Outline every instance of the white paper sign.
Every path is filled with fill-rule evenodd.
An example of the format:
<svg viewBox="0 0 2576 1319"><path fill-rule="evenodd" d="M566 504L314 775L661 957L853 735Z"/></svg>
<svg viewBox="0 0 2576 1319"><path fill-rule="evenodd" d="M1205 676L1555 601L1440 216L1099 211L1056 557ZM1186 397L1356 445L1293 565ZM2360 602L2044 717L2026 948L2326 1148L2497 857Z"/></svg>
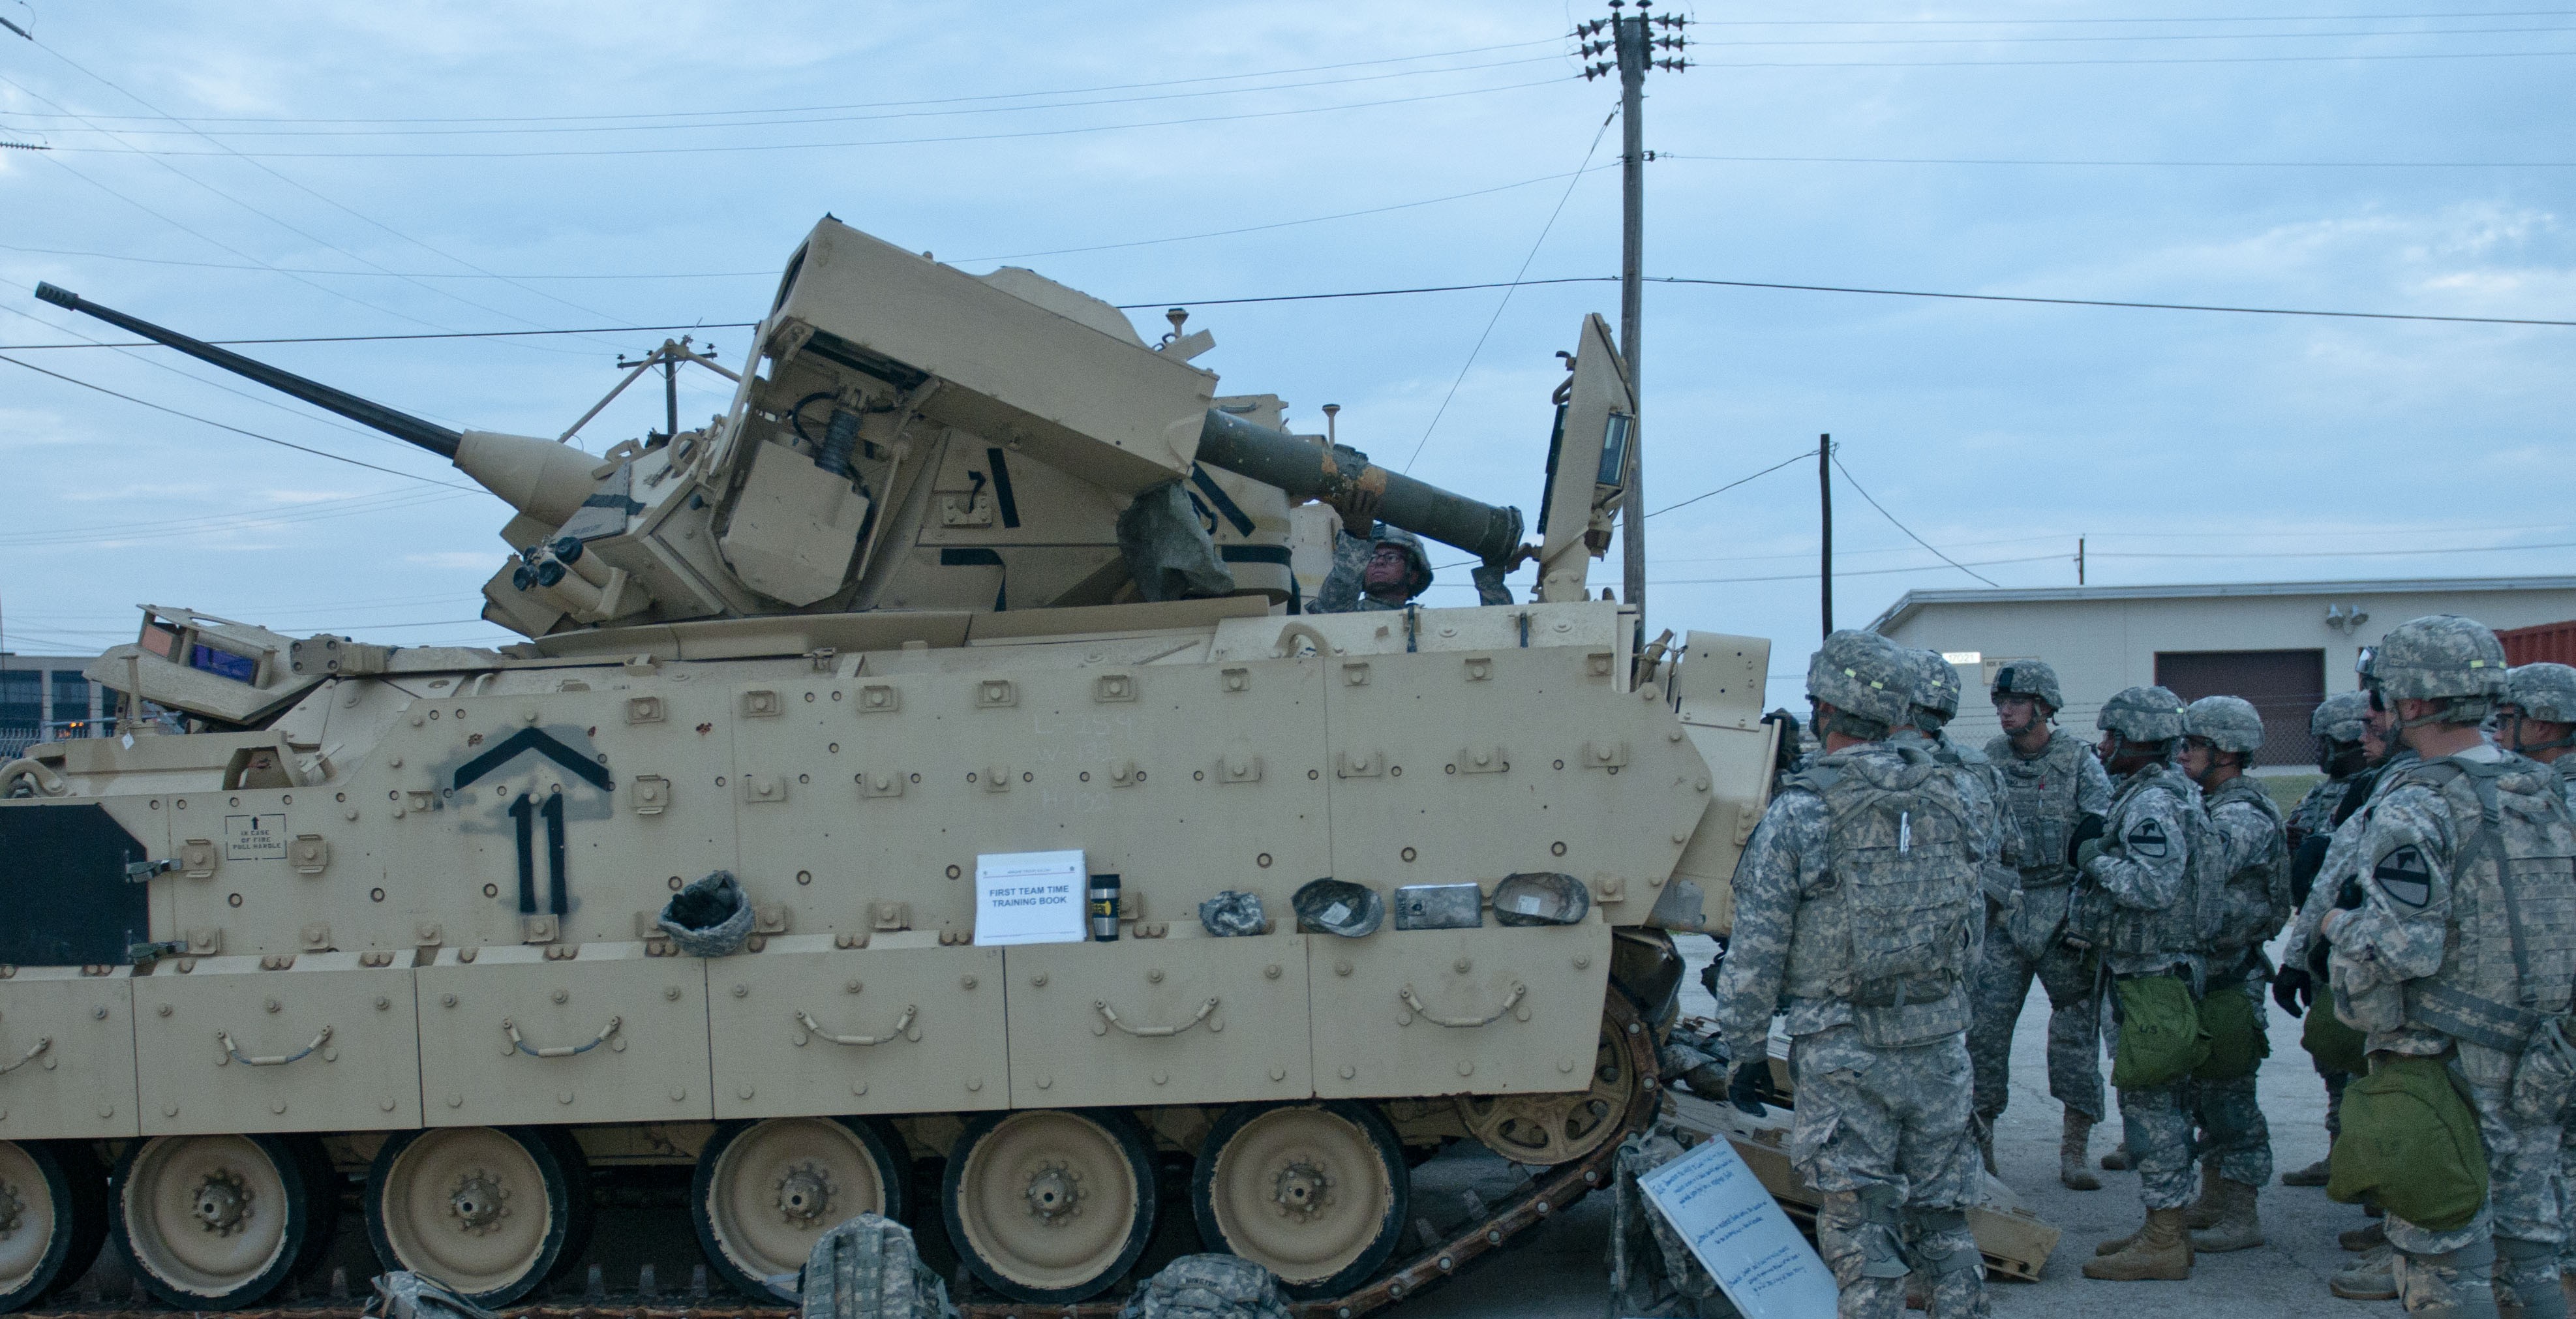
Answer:
<svg viewBox="0 0 2576 1319"><path fill-rule="evenodd" d="M1001 946L1085 941L1088 936L1085 905L1088 874L1083 850L978 855L976 868L977 894L973 943L977 946Z"/></svg>
<svg viewBox="0 0 2576 1319"><path fill-rule="evenodd" d="M1833 1276L1726 1138L1721 1136L1637 1179L1640 1189L1669 1222L1737 1308L1750 1319L1834 1319L1838 1292Z"/></svg>

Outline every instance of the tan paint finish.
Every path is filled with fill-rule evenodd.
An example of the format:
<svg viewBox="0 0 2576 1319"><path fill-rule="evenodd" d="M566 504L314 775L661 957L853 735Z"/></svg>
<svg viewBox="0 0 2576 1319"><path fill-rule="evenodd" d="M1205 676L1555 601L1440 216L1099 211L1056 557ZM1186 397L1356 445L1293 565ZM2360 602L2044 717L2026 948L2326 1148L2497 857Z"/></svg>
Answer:
<svg viewBox="0 0 2576 1319"><path fill-rule="evenodd" d="M1309 944L1317 1094L1329 1098L1482 1093L1547 1093L1581 1088L1596 1048L1610 942L1610 926L1591 921L1576 926L1427 931L1384 930L1356 941L1316 935Z"/></svg>
<svg viewBox="0 0 2576 1319"><path fill-rule="evenodd" d="M1303 1098L1311 1093L1306 936L1293 934L1216 938L1174 927L1174 937L1005 949L1011 1000L1012 1103L1020 1107L1077 1107L1141 1102L1196 1103Z"/></svg>
<svg viewBox="0 0 2576 1319"><path fill-rule="evenodd" d="M1010 1105L1003 954L997 949L940 946L932 931L876 934L864 949L841 949L832 935L788 935L768 939L763 952L708 963L716 1116L722 1118L985 1110Z"/></svg>
<svg viewBox="0 0 2576 1319"><path fill-rule="evenodd" d="M697 959L649 956L643 943L585 944L578 959L553 961L537 946L486 947L468 964L457 949L442 950L436 963L418 971L421 1056L427 1126L664 1121L712 1116L704 963ZM516 1025L527 1049L570 1049L601 1041L575 1057L534 1057L512 1046L504 1022ZM613 1020L618 1028L601 1040Z"/></svg>
<svg viewBox="0 0 2576 1319"><path fill-rule="evenodd" d="M0 1078L0 1140L128 1138L139 1133L130 971L117 967L105 976L88 975L79 967L22 967L0 985L0 1065L14 1068Z"/></svg>
<svg viewBox="0 0 2576 1319"><path fill-rule="evenodd" d="M361 967L359 952L301 954L284 970L253 955L189 959L187 973L171 962L135 982L135 1047L154 1064L140 1073L144 1135L415 1128L420 1125L420 1056L412 969Z"/></svg>

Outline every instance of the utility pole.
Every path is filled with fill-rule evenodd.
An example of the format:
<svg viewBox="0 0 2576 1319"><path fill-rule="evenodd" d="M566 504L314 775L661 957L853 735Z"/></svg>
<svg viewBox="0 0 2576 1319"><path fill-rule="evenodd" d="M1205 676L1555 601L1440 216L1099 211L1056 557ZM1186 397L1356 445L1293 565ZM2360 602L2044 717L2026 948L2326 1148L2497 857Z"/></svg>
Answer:
<svg viewBox="0 0 2576 1319"><path fill-rule="evenodd" d="M1607 52L1613 60L1585 65L1586 81L1615 71L1622 84L1622 273L1620 347L1639 414L1631 424L1628 465L1621 507L1624 600L1638 611L1639 636L1643 635L1646 586L1645 502L1642 451L1642 262L1644 186L1643 165L1652 157L1643 147L1642 104L1644 80L1651 67L1678 73L1688 65L1681 57L1654 58L1655 49L1678 52L1688 44L1679 31L1689 20L1679 14L1649 15L1647 0L1635 0L1633 16L1626 0L1609 0L1611 17L1579 24L1574 35L1585 40L1580 53L1589 61ZM1607 30L1609 41L1590 40ZM1667 34L1658 38L1652 31L1659 26Z"/></svg>
<svg viewBox="0 0 2576 1319"><path fill-rule="evenodd" d="M1819 465L1821 549L1820 567L1822 632L1829 636L1834 629L1833 616L1833 596L1831 472L1832 443L1828 433L1820 436L1818 453Z"/></svg>
<svg viewBox="0 0 2576 1319"><path fill-rule="evenodd" d="M2078 578L2079 586L2086 585L2086 537L2079 535L2078 552L2075 557L2078 570Z"/></svg>

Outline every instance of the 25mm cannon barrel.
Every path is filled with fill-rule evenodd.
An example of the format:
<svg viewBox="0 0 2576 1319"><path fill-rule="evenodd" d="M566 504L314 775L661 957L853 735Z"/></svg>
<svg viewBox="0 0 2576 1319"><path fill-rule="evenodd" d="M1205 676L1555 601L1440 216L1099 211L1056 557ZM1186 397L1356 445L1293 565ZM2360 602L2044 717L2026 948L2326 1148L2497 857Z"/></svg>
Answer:
<svg viewBox="0 0 2576 1319"><path fill-rule="evenodd" d="M454 461L463 438L461 433L85 300L78 295L48 283L39 283L35 292L40 300L101 320L410 443Z"/></svg>
<svg viewBox="0 0 2576 1319"><path fill-rule="evenodd" d="M1364 454L1345 446L1327 447L1252 423L1218 409L1209 410L1197 448L1198 461L1278 487L1296 499L1328 499L1351 487L1378 490L1378 519L1495 562L1507 558L1522 541L1522 515L1517 508L1490 505L1369 464Z"/></svg>

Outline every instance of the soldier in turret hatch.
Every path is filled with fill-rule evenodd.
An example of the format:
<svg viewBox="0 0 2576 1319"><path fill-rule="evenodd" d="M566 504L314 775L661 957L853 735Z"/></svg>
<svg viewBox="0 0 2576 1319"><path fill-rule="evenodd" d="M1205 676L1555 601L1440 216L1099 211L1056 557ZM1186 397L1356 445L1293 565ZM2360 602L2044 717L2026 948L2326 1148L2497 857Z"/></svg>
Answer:
<svg viewBox="0 0 2576 1319"><path fill-rule="evenodd" d="M1410 532L1374 519L1380 493L1353 483L1329 503L1341 514L1334 536L1333 565L1307 612L1331 613L1405 609L1433 582L1433 570L1419 538ZM1481 563L1472 570L1481 605L1510 605L1514 600L1502 577L1532 552L1523 546L1508 563Z"/></svg>

